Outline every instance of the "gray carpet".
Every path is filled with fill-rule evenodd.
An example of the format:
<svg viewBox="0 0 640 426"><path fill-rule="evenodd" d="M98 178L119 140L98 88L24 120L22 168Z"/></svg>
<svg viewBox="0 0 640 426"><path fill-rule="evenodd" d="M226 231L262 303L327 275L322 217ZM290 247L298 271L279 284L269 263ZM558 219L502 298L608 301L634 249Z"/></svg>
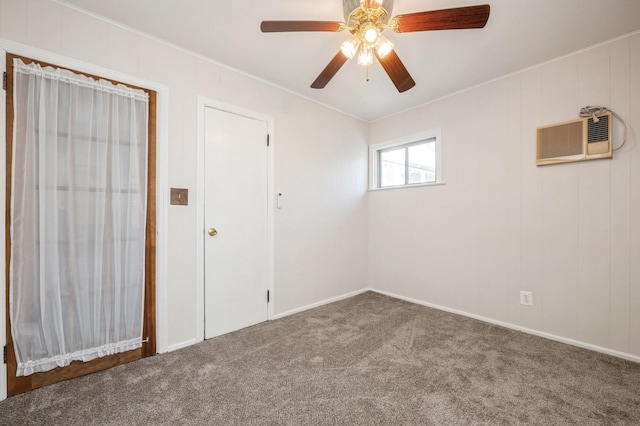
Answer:
<svg viewBox="0 0 640 426"><path fill-rule="evenodd" d="M0 403L0 425L156 425L169 424L192 425L210 424L273 425L362 425L509 424L640 424L640 365L634 363L386 297L372 292L276 321L265 323L178 351L157 356L13 397Z"/></svg>

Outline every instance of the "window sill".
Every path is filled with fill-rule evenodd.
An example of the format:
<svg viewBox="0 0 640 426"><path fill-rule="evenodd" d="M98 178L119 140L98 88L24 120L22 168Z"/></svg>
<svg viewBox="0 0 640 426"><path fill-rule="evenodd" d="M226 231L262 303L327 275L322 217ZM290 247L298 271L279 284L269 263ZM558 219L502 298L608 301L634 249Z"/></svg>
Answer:
<svg viewBox="0 0 640 426"><path fill-rule="evenodd" d="M422 187L439 186L446 185L446 182L442 181L438 181L440 182L435 182L415 184L405 185L394 186L379 188L369 188L367 192L373 192L390 190L403 189Z"/></svg>

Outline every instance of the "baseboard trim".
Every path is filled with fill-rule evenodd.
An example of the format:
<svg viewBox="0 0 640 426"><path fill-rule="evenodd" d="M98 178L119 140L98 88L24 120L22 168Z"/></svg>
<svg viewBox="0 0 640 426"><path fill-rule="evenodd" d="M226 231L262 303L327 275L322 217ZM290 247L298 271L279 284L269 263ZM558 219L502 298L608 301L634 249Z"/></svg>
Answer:
<svg viewBox="0 0 640 426"><path fill-rule="evenodd" d="M184 348L202 342L202 339L192 338L194 339L192 339L168 346L168 352L170 352Z"/></svg>
<svg viewBox="0 0 640 426"><path fill-rule="evenodd" d="M274 315L273 319L275 320L315 308L328 304L342 300L347 299L366 292L371 290L368 288L364 288L359 290L328 299L298 308Z"/></svg>
<svg viewBox="0 0 640 426"><path fill-rule="evenodd" d="M424 306L455 314L467 317L488 323L536 336L559 342L605 354L630 361L640 363L640 356L618 351L611 349L563 337L533 329L523 327L510 323L458 310L435 304L385 291L370 288L368 290L376 293Z"/></svg>

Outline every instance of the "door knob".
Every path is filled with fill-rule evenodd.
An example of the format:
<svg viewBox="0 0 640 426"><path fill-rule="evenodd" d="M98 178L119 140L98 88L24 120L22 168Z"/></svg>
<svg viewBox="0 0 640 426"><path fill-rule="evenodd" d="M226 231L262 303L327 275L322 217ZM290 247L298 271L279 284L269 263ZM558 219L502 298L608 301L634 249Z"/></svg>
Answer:
<svg viewBox="0 0 640 426"><path fill-rule="evenodd" d="M217 234L217 230L214 228L209 228L208 230L208 234L211 236L216 236Z"/></svg>

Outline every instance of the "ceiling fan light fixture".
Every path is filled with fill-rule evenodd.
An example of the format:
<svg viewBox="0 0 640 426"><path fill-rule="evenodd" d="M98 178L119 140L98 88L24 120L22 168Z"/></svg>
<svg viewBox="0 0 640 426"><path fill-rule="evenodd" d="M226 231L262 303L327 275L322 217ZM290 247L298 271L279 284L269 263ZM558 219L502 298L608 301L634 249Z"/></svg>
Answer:
<svg viewBox="0 0 640 426"><path fill-rule="evenodd" d="M386 56L393 50L394 46L392 42L382 36L381 36L378 44L376 47L376 51L378 55L380 58L384 58Z"/></svg>
<svg viewBox="0 0 640 426"><path fill-rule="evenodd" d="M367 81L369 81L368 66L372 64L374 55L401 94L415 86L415 82L394 50L394 45L381 34L386 30L391 30L397 33L484 28L489 18L491 6L487 4L417 12L391 17L395 0L343 0L344 22L332 21L305 21L301 20L277 21L262 21L260 28L263 33L278 32L301 32L308 31L337 32L346 30L353 36L342 44L338 52L310 86L315 89L324 88L344 64L359 52L358 65L367 66Z"/></svg>
<svg viewBox="0 0 640 426"><path fill-rule="evenodd" d="M358 64L364 66L368 66L372 64L373 62L373 54L371 48L365 45L364 45L361 50L358 59Z"/></svg>
<svg viewBox="0 0 640 426"><path fill-rule="evenodd" d="M353 58L357 52L360 44L359 40L355 38L351 38L343 43L340 48L345 57L349 59Z"/></svg>
<svg viewBox="0 0 640 426"><path fill-rule="evenodd" d="M374 26L374 25L370 24L363 28L363 37L366 42L372 45L375 45L378 40L380 36L379 30Z"/></svg>

